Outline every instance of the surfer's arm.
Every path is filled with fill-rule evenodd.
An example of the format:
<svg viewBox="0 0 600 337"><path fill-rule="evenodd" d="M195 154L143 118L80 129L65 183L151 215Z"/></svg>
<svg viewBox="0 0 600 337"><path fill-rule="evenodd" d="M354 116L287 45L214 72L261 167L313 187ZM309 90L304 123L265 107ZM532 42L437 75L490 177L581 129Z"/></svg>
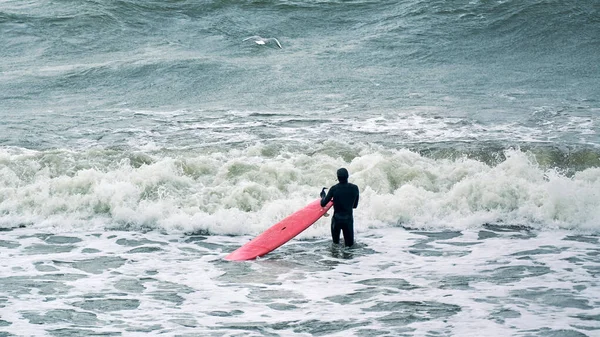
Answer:
<svg viewBox="0 0 600 337"><path fill-rule="evenodd" d="M321 207L325 207L330 200L331 202L331 200L333 196L332 192L333 188L330 188L327 194L324 198L322 198L320 203Z"/></svg>
<svg viewBox="0 0 600 337"><path fill-rule="evenodd" d="M353 208L357 208L359 200L359 191L357 186L356 191L356 196L353 206Z"/></svg>

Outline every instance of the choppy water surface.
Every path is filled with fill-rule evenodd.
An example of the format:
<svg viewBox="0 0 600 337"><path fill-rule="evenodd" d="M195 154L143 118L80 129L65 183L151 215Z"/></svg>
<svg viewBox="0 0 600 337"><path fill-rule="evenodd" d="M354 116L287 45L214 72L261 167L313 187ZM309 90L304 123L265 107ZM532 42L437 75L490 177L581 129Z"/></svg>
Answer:
<svg viewBox="0 0 600 337"><path fill-rule="evenodd" d="M598 309L600 302L597 279L600 271L598 237L560 232L547 233L518 228L487 226L478 231L448 231L444 232L397 229L374 230L360 236L359 246L350 250L333 246L325 239L296 241L257 261L236 263L224 261L223 256L247 240L245 236L238 237L119 232L45 234L25 229L4 232L0 247L3 256L1 284L2 329L5 335L37 335L64 336L95 335L264 336L352 335L357 336L467 335L512 336L593 336L599 332Z"/></svg>

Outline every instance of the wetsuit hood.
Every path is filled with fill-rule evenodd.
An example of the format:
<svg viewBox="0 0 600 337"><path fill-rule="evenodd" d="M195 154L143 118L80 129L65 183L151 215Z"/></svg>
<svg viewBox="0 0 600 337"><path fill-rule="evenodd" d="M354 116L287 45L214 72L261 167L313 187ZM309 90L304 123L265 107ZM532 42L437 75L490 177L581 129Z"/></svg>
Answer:
<svg viewBox="0 0 600 337"><path fill-rule="evenodd" d="M347 182L348 180L349 174L346 168L341 168L337 170L337 175L338 181L343 182Z"/></svg>

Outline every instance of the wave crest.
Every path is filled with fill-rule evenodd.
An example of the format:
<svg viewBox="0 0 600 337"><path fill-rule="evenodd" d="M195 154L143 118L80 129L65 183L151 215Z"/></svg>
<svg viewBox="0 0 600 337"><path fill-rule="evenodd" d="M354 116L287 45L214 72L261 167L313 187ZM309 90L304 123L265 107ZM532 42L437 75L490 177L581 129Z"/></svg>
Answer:
<svg viewBox="0 0 600 337"><path fill-rule="evenodd" d="M426 156L405 149L389 150L365 146L353 156L344 158L347 149L328 142L321 151L314 153L265 150L264 145L222 153L161 152L140 154L110 151L71 152L67 151L27 152L1 150L0 162L0 227L9 228L25 225L69 230L97 228L117 228L135 230L151 229L180 232L202 231L221 234L245 234L258 233L317 197L321 187L335 184L335 170L342 166L349 168L351 181L361 188L361 202L356 214L357 231L372 227L401 226L444 229L460 229L480 226L486 223L529 226L543 230L559 228L596 232L600 231L600 168L591 167L568 174L556 168L540 166L534 153L520 150L506 150L499 162L492 164L465 156L452 158ZM316 226L306 235L328 235L326 220Z"/></svg>

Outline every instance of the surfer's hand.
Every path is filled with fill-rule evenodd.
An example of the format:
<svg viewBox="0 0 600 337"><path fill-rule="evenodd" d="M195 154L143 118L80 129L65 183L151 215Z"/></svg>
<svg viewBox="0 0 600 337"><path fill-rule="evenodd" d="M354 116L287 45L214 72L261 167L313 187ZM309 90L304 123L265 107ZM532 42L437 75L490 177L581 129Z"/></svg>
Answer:
<svg viewBox="0 0 600 337"><path fill-rule="evenodd" d="M326 196L325 190L326 188L324 187L320 193L321 200L322 199Z"/></svg>

